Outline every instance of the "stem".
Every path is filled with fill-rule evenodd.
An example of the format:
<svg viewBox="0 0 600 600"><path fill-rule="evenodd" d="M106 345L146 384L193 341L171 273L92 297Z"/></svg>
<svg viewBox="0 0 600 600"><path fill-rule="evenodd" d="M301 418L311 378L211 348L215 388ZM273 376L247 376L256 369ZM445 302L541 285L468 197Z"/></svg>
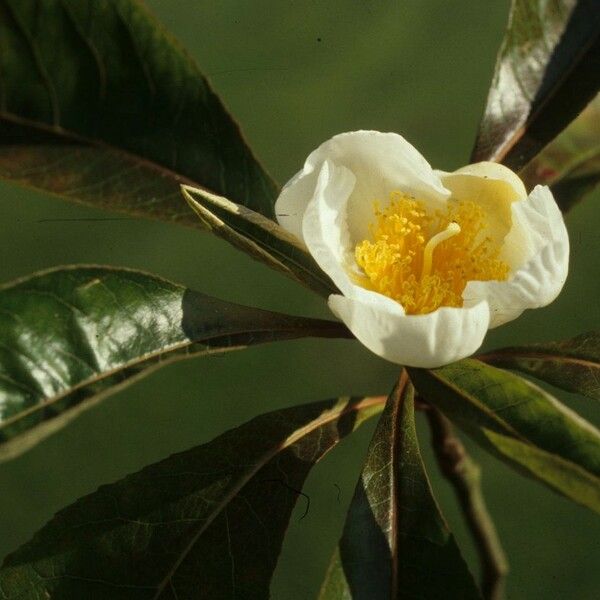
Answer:
<svg viewBox="0 0 600 600"><path fill-rule="evenodd" d="M483 596L486 600L501 600L504 596L504 580L508 570L508 563L497 534L496 529L486 507L481 487L481 469L469 455L459 438L455 435L453 427L449 420L435 407L428 406L426 413L432 433L432 442L439 467L454 489L479 553L482 575L481 585Z"/></svg>

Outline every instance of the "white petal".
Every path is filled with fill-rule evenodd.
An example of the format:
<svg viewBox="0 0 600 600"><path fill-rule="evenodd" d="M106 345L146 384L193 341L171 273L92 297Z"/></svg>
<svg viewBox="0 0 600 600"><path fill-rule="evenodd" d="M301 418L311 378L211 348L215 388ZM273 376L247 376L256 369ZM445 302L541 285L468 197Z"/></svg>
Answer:
<svg viewBox="0 0 600 600"><path fill-rule="evenodd" d="M490 327L495 327L514 319L520 315L525 309L542 307L553 301L561 291L567 277L569 256L569 239L562 215L549 189L545 186L537 186L525 200L512 204L513 227L505 239L505 244L515 247L521 244L517 252L526 258L507 281L468 282L463 294L466 307L487 300L491 310Z"/></svg>
<svg viewBox="0 0 600 600"><path fill-rule="evenodd" d="M521 180L513 171L502 165L491 162L482 162L466 166L452 173L445 173L438 170L443 185L452 192L452 199L459 201L463 200L475 202L481 206L487 214L489 227L485 230L485 235L491 238L497 244L501 244L512 227L512 204L516 201L525 199L527 195L525 187ZM513 268L523 263L523 257L518 251L522 244L505 246L500 258Z"/></svg>
<svg viewBox="0 0 600 600"><path fill-rule="evenodd" d="M374 353L394 363L416 367L433 368L447 364L471 355L480 347L488 328L489 318L489 309L486 302L467 308L441 308L431 313L423 315L405 315L401 306L378 294L372 292L355 297L332 295L329 299L329 307L348 327L357 338Z"/></svg>
<svg viewBox="0 0 600 600"><path fill-rule="evenodd" d="M350 280L349 273L355 266L347 223L347 204L355 184L355 176L348 168L325 161L320 170L312 198L305 211L302 223L302 236L312 256L324 272L328 274L343 294L349 292L354 285Z"/></svg>
<svg viewBox="0 0 600 600"><path fill-rule="evenodd" d="M291 179L284 187L276 203L275 210L278 222L295 236L302 237L302 218L313 194L322 165L326 160L350 170L356 176L356 184L348 205L350 233L355 244L368 236L368 225L373 219L373 200L379 200L384 207L391 191L397 190L414 195L427 202L434 204L443 203L449 195L428 163L416 149L398 134L373 131L357 131L337 135L323 144L308 157L302 170Z"/></svg>
<svg viewBox="0 0 600 600"><path fill-rule="evenodd" d="M275 212L278 223L287 230L301 240L303 240L302 229L302 220L308 203L312 198L320 169L316 169L311 160L312 153L305 163L304 169L300 171L291 179L285 184L275 204Z"/></svg>
<svg viewBox="0 0 600 600"><path fill-rule="evenodd" d="M517 174L507 167L498 163L487 161L466 165L451 173L440 171L436 171L440 176L442 180L456 176L466 176L466 177L487 179L497 181L501 181L510 186L514 192L514 198L519 199L524 199L527 195L526 189L522 181Z"/></svg>

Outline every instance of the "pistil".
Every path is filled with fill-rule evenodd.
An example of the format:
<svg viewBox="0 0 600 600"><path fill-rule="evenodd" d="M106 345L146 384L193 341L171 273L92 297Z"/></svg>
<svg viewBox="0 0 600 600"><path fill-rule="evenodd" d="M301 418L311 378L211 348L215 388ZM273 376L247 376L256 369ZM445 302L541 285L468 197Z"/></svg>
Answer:
<svg viewBox="0 0 600 600"><path fill-rule="evenodd" d="M374 203L375 220L370 227L371 239L365 239L355 246L355 260L363 273L354 275L359 285L389 297L401 303L407 314L426 314L442 306L459 307L463 305L462 293L468 281L505 280L509 272L509 266L500 259L500 245L485 234L488 225L486 213L480 205L469 201L449 201L445 209L429 213L424 203L401 192L393 191L386 208L381 209L379 201Z"/></svg>
<svg viewBox="0 0 600 600"><path fill-rule="evenodd" d="M461 232L461 228L459 224L455 222L451 222L446 228L446 229L434 235L427 243L423 252L423 262L420 280L422 281L431 274L433 253L436 247L443 242L453 237Z"/></svg>

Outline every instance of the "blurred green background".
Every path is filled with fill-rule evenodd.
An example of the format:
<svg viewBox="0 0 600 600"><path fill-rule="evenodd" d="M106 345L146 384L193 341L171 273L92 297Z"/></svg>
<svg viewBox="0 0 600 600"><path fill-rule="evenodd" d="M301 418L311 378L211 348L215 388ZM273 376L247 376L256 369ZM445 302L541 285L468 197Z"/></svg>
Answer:
<svg viewBox="0 0 600 600"><path fill-rule="evenodd" d="M451 170L467 162L507 16L508 0L488 2L429 0L379 1L324 0L245 0L212 2L148 0L149 6L190 51L243 128L249 143L281 184L299 169L310 150L335 133L362 128L398 131L419 148L435 167ZM263 411L342 394L385 394L392 386L398 368L374 357L354 342L307 340L260 347L243 352L173 365L111 398L23 456L0 467L0 557L25 541L59 509L78 497L166 455L201 443ZM322 300L208 235L159 223L130 219L73 205L1 183L0 277L3 282L42 268L67 263L106 263L148 270L216 296L261 307L309 315L328 316ZM511 563L507 596L512 599L597 599L600 526L595 516L516 474L469 445L484 467L484 488ZM305 490L312 497L309 515L301 521L302 500L293 518L273 586L273 598L287 600L314 598L329 557L335 545L374 423L340 445L312 474ZM531 313L489 334L486 347L571 336L600 325L598 260L600 245L595 220L600 193L596 193L566 217L572 241L572 266L566 289L552 306ZM477 559L449 489L431 459L426 428L420 420L421 444L443 509L475 571ZM561 394L561 399L597 424L599 411L587 400Z"/></svg>

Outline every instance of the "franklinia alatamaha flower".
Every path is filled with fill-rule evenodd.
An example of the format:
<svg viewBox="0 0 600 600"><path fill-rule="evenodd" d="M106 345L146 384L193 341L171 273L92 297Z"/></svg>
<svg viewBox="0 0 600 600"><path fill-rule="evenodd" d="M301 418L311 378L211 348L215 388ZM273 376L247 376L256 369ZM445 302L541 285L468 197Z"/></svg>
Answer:
<svg viewBox="0 0 600 600"><path fill-rule="evenodd" d="M302 170L287 183L275 204L278 223L302 240L313 257L342 293L329 296L329 307L365 346L383 358L403 365L434 368L469 356L479 348L488 329L517 318L525 309L546 306L559 294L568 273L569 241L562 215L548 187L538 186L528 195L520 178L506 167L488 161L467 166L451 173L433 170L420 153L399 134L370 131L356 131L335 136L309 155Z"/></svg>

